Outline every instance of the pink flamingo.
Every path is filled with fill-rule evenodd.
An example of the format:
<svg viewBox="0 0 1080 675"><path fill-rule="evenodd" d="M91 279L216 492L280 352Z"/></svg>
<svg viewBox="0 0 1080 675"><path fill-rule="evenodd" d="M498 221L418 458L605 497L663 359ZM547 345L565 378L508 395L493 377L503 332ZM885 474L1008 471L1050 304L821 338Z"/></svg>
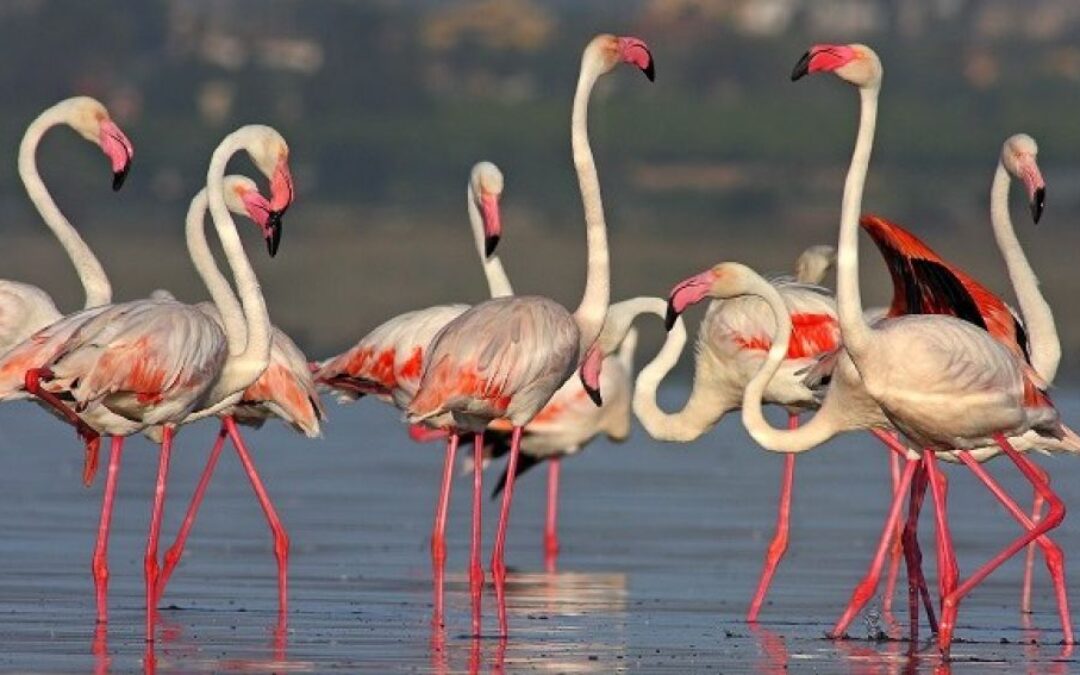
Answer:
<svg viewBox="0 0 1080 675"><path fill-rule="evenodd" d="M863 45L818 45L806 53L796 66L791 78L797 79L809 73L830 71L859 88L862 105L858 135L844 190L838 251L838 310L844 349L837 369L852 380L861 378L861 392L893 425L918 446L929 450L922 454L936 508L939 539L938 553L943 601L938 637L942 653L948 656L959 603L966 594L1009 557L1062 522L1065 507L1034 466L1006 438L1030 432L1059 440L1067 435L1051 402L1041 390L1031 366L980 328L951 316L917 315L886 319L872 326L863 318L858 280L857 235L862 196L872 146L882 68L875 52ZM1025 532L964 582L959 584L935 459L935 450L955 451L966 465L978 467L968 450L996 443L1051 505L1047 519L1033 524L1021 511L1011 512L1025 526ZM766 368L746 387L743 420L752 434L769 425L760 414L760 396L782 356L782 341L774 342ZM770 301L781 333L791 328L774 297ZM890 531L898 518L902 495L895 496L887 527ZM975 474L1001 499L1001 490L973 467ZM909 463L901 483L910 483L915 464ZM801 451L791 443L782 452ZM836 376L828 394L838 389ZM1071 642L1071 630L1066 626L1066 641Z"/></svg>
<svg viewBox="0 0 1080 675"><path fill-rule="evenodd" d="M632 325L638 315L649 313L665 318L666 301L653 297L638 297L611 304L603 329L593 348L602 359L599 392L588 391L579 378L569 378L527 426L522 434L520 458L515 478L539 463L547 462L549 467L544 539L545 568L554 571L559 545L557 530L559 481L562 458L576 455L601 433L616 442L624 441L630 433L630 403L632 391L633 357L637 342L637 331ZM490 456L497 457L509 452L511 425L507 420L495 420L488 428L487 437L495 442ZM679 352L685 342L685 331L680 318L678 327L669 332L665 344L678 342ZM508 476L505 469L492 496L497 496L502 490Z"/></svg>
<svg viewBox="0 0 1080 675"><path fill-rule="evenodd" d="M573 155L584 203L588 245L588 274L582 302L573 314L552 300L537 296L517 296L493 299L474 306L448 324L435 338L426 356L420 387L408 408L407 418L414 423L450 416L455 429L449 444L456 444L459 429L476 434L478 447L485 427L494 419L507 418L513 426L508 472L491 564L498 598L500 633L507 636L504 546L522 431L575 369L582 365L586 352L600 334L609 304L609 268L605 224L597 174L587 136L587 100L597 79L621 62L632 63L653 78L653 62L645 43L635 38L600 35L593 39L584 51L572 117ZM478 515L475 511L470 577L474 608L473 633L479 634L479 584L483 574L479 565L479 533L475 526ZM597 388L596 373L585 369L586 386ZM478 488L481 457L477 455L474 491ZM479 492L474 492L474 510L478 505Z"/></svg>
<svg viewBox="0 0 1080 675"><path fill-rule="evenodd" d="M266 306L225 202L223 179L227 160L242 149L248 152L261 172L270 177L273 191L267 229L269 252L275 253L280 234L280 216L293 200L293 189L287 163L288 147L278 133L267 126L249 125L227 136L214 152L208 172L210 210L241 297L247 330L245 339L229 332L231 307L216 296L219 290L209 279L206 284L224 318L226 329L198 308L164 298L135 301L86 311L62 320L58 332L67 332L65 341L42 341L55 348L32 365L24 360L27 389L68 416L103 408L141 429L161 425L162 447L144 566L146 577L146 639L152 643L159 570L157 551L174 427L232 406L265 369L270 355L270 327ZM117 432L131 433L130 426L119 429L96 429L113 436L109 473L113 477L118 471L123 436ZM116 480L107 482L99 534L107 533ZM38 334L28 341L33 352ZM63 400L74 401L74 411Z"/></svg>
<svg viewBox="0 0 1080 675"><path fill-rule="evenodd" d="M635 414L652 437L663 441L692 442L712 429L726 413L740 408L745 386L763 361L774 323L766 305L756 298L736 298L711 303L698 332L693 387L687 404L678 413L665 413L657 403L657 387L679 360L681 349L666 350L638 375L633 401ZM773 282L784 298L796 326L795 337L780 374L770 384L765 400L787 407L791 427L797 426L799 412L817 408L817 396L803 381L802 371L839 346L839 330L832 295L817 287L833 263L834 252L831 246L814 246L803 251L796 263L796 279L780 278ZM773 577L787 549L794 473L794 455L785 458L780 495L776 530L766 554L760 580L747 615L747 621L756 622ZM692 303L704 298L705 279L699 275L677 286L667 311L671 322Z"/></svg>
<svg viewBox="0 0 1080 675"><path fill-rule="evenodd" d="M289 540L237 427L237 423L260 428L270 417L277 417L311 439L321 436L320 422L324 414L306 358L302 352L285 333L275 326L271 326L270 362L258 380L246 389L235 404L218 412L222 425L174 542L165 553L158 583L159 600L163 594L168 580L181 557L189 534L227 437L231 440L248 475L255 493L266 516L274 538L274 550L278 565L279 612L283 617L287 612L287 577ZM218 288L221 301L230 305L231 333L241 335L246 333L242 310L227 281L215 265L208 264L213 258L202 227L191 227L187 232L189 247L202 275ZM240 176L227 176L224 181L227 204L232 212L248 214L270 239L269 224L270 205L250 179ZM189 216L199 223L204 221L208 205L205 187L192 201ZM222 325L222 317L214 303L201 303L198 307Z"/></svg>

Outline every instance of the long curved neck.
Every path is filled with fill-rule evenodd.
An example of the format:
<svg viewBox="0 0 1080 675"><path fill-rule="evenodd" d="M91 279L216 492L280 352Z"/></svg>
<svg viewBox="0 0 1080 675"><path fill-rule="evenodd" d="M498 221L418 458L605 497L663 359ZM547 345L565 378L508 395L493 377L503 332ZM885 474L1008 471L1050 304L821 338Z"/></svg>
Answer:
<svg viewBox="0 0 1080 675"><path fill-rule="evenodd" d="M1017 238L1009 211L1008 197L1011 179L1000 160L991 187L991 221L996 242L1003 258L1030 338L1032 366L1038 374L1049 383L1054 379L1060 362L1061 352L1060 342L1051 308L1041 293L1038 280Z"/></svg>
<svg viewBox="0 0 1080 675"><path fill-rule="evenodd" d="M213 153L207 176L207 186L210 212L226 258L233 275L242 305L247 332L245 341L237 341L235 335L230 336L230 354L216 388L219 393L233 393L243 390L257 379L269 362L271 334L268 311L255 274L244 250L234 222L224 200L224 175L227 163L232 155L245 148L250 136L242 130L227 137ZM219 304L223 318L227 309ZM211 281L203 277L209 291ZM233 350L240 344L244 345L237 351Z"/></svg>
<svg viewBox="0 0 1080 675"><path fill-rule="evenodd" d="M467 190L467 203L468 213L478 253L489 288L491 298L511 296L515 293L497 254L490 257L485 256L485 240L483 222L480 212L476 205L476 196L470 180Z"/></svg>
<svg viewBox="0 0 1080 675"><path fill-rule="evenodd" d="M774 316L776 329L771 346L761 367L745 388L742 400L742 418L744 425L754 440L766 450L784 453L799 453L815 447L835 434L825 415L818 411L806 425L787 430L774 428L763 415L763 395L768 384L779 369L787 354L792 330L792 325L788 309L779 293L774 286L759 278L753 282L751 293L760 297L767 303Z"/></svg>
<svg viewBox="0 0 1080 675"><path fill-rule="evenodd" d="M640 372L635 383L632 405L634 413L650 435L657 440L677 442L689 442L697 439L711 429L724 414L738 405L738 401L725 400L713 385L707 355L699 354L696 361L694 379L690 396L684 407L676 413L667 413L658 406L657 391L660 383L678 361L686 342L686 331L681 319L669 333L664 344L658 353Z"/></svg>
<svg viewBox="0 0 1080 675"><path fill-rule="evenodd" d="M844 188L837 256L837 294L838 316L845 348L857 363L867 348L871 337L871 329L863 317L859 282L858 249L859 216L861 209L863 191L871 154L876 123L879 86L860 88L861 110L858 134Z"/></svg>
<svg viewBox="0 0 1080 675"><path fill-rule="evenodd" d="M592 90L600 72L588 53L584 57L573 104L572 121L572 149L574 162L578 177L587 229L587 277L582 299L573 316L580 330L579 354L583 357L602 329L610 299L610 277L608 249L603 208L597 171L588 138L587 117L588 105Z"/></svg>
<svg viewBox="0 0 1080 675"><path fill-rule="evenodd" d="M205 234L205 217L208 210L208 200L207 191L205 187L192 199L185 223L186 240L189 252L199 275L203 280L213 301L220 313L229 345L229 354L242 352L247 340L247 328L245 324L245 317L240 304L231 286L216 264Z"/></svg>
<svg viewBox="0 0 1080 675"><path fill-rule="evenodd" d="M57 238L72 261L85 292L84 309L111 303L111 285L99 261L76 230L64 216L50 195L41 178L36 165L36 150L41 139L50 128L66 122L64 114L55 107L47 110L32 122L25 133L19 148L18 170L28 195L47 225Z"/></svg>

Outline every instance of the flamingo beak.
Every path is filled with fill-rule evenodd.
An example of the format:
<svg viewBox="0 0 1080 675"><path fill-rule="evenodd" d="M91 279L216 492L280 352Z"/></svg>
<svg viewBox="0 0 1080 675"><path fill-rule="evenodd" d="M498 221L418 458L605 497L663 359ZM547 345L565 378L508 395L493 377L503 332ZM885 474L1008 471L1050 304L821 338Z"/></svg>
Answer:
<svg viewBox="0 0 1080 675"><path fill-rule="evenodd" d="M270 211L267 218L265 239L266 238L269 255L275 257L280 244L283 223L282 218L283 211Z"/></svg>
<svg viewBox="0 0 1080 675"><path fill-rule="evenodd" d="M603 359L603 355L596 342L589 349L579 369L579 376L584 390L595 405L601 407L603 402L600 390L600 381Z"/></svg>
<svg viewBox="0 0 1080 675"><path fill-rule="evenodd" d="M669 297L665 319L665 328L669 331L673 328L678 316L686 310L686 308L704 299L708 294L715 278L711 269L684 280L673 289Z"/></svg>
<svg viewBox="0 0 1080 675"><path fill-rule="evenodd" d="M1035 190L1034 197L1030 203L1030 208L1033 219L1036 224L1039 222L1045 205L1045 195L1046 191L1045 187L1040 187Z"/></svg>
<svg viewBox="0 0 1080 675"><path fill-rule="evenodd" d="M113 179L112 186L114 191L121 189L130 170L134 153L132 144L115 123L108 119L104 119L100 122L99 145L109 158L113 172Z"/></svg>
<svg viewBox="0 0 1080 675"><path fill-rule="evenodd" d="M806 51L800 58L793 69L790 77L792 82L796 81L809 74L809 66L812 55L810 51Z"/></svg>
<svg viewBox="0 0 1080 675"><path fill-rule="evenodd" d="M620 37L618 43L621 57L624 61L632 64L641 70L650 82L655 81L655 62L650 50L644 41L633 37Z"/></svg>
<svg viewBox="0 0 1080 675"><path fill-rule="evenodd" d="M482 193L480 200L481 215L483 221L485 241L485 256L490 257L494 254L501 237L501 219L497 195Z"/></svg>

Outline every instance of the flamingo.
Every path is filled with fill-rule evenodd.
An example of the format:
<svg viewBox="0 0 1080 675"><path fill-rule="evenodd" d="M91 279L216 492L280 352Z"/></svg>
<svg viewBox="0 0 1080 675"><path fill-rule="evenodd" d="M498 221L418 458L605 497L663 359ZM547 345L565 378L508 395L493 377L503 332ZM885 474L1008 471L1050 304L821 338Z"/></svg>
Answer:
<svg viewBox="0 0 1080 675"><path fill-rule="evenodd" d="M670 414L661 410L657 402L657 387L678 361L682 349L662 350L661 354L638 374L633 401L634 411L649 435L659 440L690 443L711 430L725 414L740 407L745 386L763 360L773 323L767 307L756 298L741 298L711 303L698 333L693 385L689 400L680 412ZM796 281L784 277L773 282L785 300L797 325L795 342L779 377L771 383L767 401L787 406L790 426L797 426L799 411L817 408L816 394L803 383L802 371L839 346L839 332L832 296L814 285L821 282L833 262L834 251L831 246L818 245L806 249L796 261ZM781 486L776 531L767 551L759 583L747 614L747 621L756 622L772 579L788 545L791 499L794 477L794 456L786 457ZM691 279L679 285L687 290L673 294L668 316L672 322L690 304L692 287L699 286L701 279Z"/></svg>
<svg viewBox="0 0 1080 675"><path fill-rule="evenodd" d="M637 330L632 326L637 316L648 312L664 319L666 311L666 301L653 297L638 297L611 304L603 329L593 349L602 360L599 391L603 394L602 399L592 399L598 393L587 390L579 378L570 378L557 390L548 403L525 428L521 443L521 454L515 478L534 466L546 461L549 467L544 541L545 563L547 569L552 572L559 549L557 530L558 495L561 459L578 453L598 435L605 434L611 441L622 442L629 436L633 365L633 357L637 341ZM489 435L495 442L490 456L497 457L509 452L509 433L512 429L507 421L496 420L488 427ZM685 339L685 329L680 318L678 327L669 332L665 344L681 341L677 348L680 352ZM508 475L505 470L492 496L497 496L505 485Z"/></svg>
<svg viewBox="0 0 1080 675"><path fill-rule="evenodd" d="M638 39L604 34L594 38L584 50L572 115L572 148L584 204L588 249L588 274L582 301L573 314L552 300L538 296L515 296L492 299L470 308L443 328L432 342L425 359L420 386L406 413L412 424L449 416L453 422L452 445L461 429L475 434L477 441L474 493L474 526L470 573L474 609L473 632L479 634L479 582L484 578L479 563L479 533L476 527L483 430L493 419L506 418L513 426L505 487L491 564L499 609L500 635L508 635L505 605L505 538L523 427L532 420L574 370L583 365L586 352L600 334L608 308L610 287L606 231L598 178L587 136L587 108L589 96L597 79L623 61L641 69L651 81L654 75L652 56L644 42ZM581 371L587 387L597 388L596 372Z"/></svg>
<svg viewBox="0 0 1080 675"><path fill-rule="evenodd" d="M75 229L59 209L49 193L37 169L36 152L42 138L52 128L62 124L70 127L86 139L98 145L109 159L114 173L113 188L119 190L129 170L134 152L132 144L111 118L106 108L94 98L78 96L60 102L42 112L27 128L20 145L18 159L18 171L28 195L41 216L63 247L74 265L85 292L84 308L108 304L111 300L111 285L99 261ZM38 330L61 318L61 314L47 292L33 285L10 280L0 280L0 356Z"/></svg>
<svg viewBox="0 0 1080 675"><path fill-rule="evenodd" d="M207 276L203 278L224 320L225 329L199 308L160 297L95 308L68 317L21 343L27 353L9 355L22 357L27 389L68 417L105 408L111 416L99 419L98 424L115 417L127 421L123 427L95 429L113 436L99 537L107 533L124 435L153 426L161 426L161 451L144 566L146 581L146 640L153 643L159 568L157 550L173 436L177 425L214 414L234 404L267 367L270 353L270 326L265 304L225 201L223 178L228 158L244 149L262 173L271 178L272 198L265 231L271 255L280 241L280 217L294 197L288 162L288 148L282 136L268 126L250 125L228 135L213 153L207 175L210 208L226 257L235 278L243 306L246 337L231 331L236 307L221 299L222 288ZM202 223L189 217L187 227L202 227ZM74 409L68 408L64 399L74 401ZM43 344L51 348L44 354L38 347ZM65 339L51 339L60 333Z"/></svg>
<svg viewBox="0 0 1080 675"><path fill-rule="evenodd" d="M303 353L285 333L275 326L271 326L271 347L269 364L261 376L245 390L238 402L218 413L222 420L222 425L174 542L165 552L158 584L158 597L163 596L168 580L181 557L189 534L227 437L231 440L248 475L274 536L274 550L278 565L279 612L283 617L287 612L288 536L258 474L237 427L237 423L260 428L269 418L276 417L309 438L321 437L320 421L324 413L306 358ZM224 181L227 206L235 213L245 213L268 235L270 206L251 179L241 176L227 176ZM203 227L191 227L187 232L190 247L204 275L221 288L221 300L233 306L229 313L234 318L230 330L242 334L245 330L241 309L226 280L216 266L207 264L212 258ZM205 187L192 201L189 215L201 224L209 205ZM221 325L224 321L213 303L200 303L198 307Z"/></svg>
<svg viewBox="0 0 1080 675"><path fill-rule="evenodd" d="M1040 437L1077 441L1062 425L1053 404L1039 388L1038 378L1029 364L982 329L952 316L916 315L885 319L872 326L863 317L858 282L857 236L863 189L871 151L883 68L876 54L866 45L816 45L801 58L792 74L792 80L813 72L834 72L842 79L858 87L862 105L856 145L844 188L839 239L837 304L844 348L825 402L838 390L882 415L917 446L928 449L922 455L937 513L940 588L943 597L937 642L944 656L948 656L960 600L1005 560L1061 523L1065 506L1028 459L1014 448L1007 438L1033 431ZM1003 492L980 470L968 451L992 444L999 446L1050 505L1047 518L1034 524L1019 510L1009 512L1023 524L1026 532L959 584L934 451L954 451L1000 500ZM782 452L801 452L815 445L789 435L782 448L761 413L760 402L763 390L782 359L786 340L774 341L766 365L745 389L743 421L756 439L769 436L770 449ZM767 298L782 336L791 324L776 297ZM902 496L897 490L886 527L891 530L898 519ZM901 479L902 491L910 484L917 462L909 462ZM837 387L838 381L858 381L859 385ZM1071 629L1066 627L1066 642L1071 642ZM820 413L801 430L812 427ZM766 296L768 289L754 284ZM834 419L818 426L826 429Z"/></svg>

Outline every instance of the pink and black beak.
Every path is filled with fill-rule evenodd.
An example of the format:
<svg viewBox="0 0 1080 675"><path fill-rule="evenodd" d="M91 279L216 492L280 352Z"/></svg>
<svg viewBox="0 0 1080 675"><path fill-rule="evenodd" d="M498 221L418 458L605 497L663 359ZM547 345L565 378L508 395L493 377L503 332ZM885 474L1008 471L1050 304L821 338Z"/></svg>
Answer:
<svg viewBox="0 0 1080 675"><path fill-rule="evenodd" d="M1046 185L1033 155L1024 155L1018 161L1018 174L1028 196L1030 212L1035 223L1039 222L1045 206Z"/></svg>
<svg viewBox="0 0 1080 675"><path fill-rule="evenodd" d="M655 62L650 50L644 41L633 37L619 37L618 42L619 50L622 60L639 68L651 83L655 79Z"/></svg>
<svg viewBox="0 0 1080 675"><path fill-rule="evenodd" d="M579 376L585 391L596 406L600 407L603 403L600 388L600 380L604 355L599 348L598 343L594 342L587 352L585 357L579 369Z"/></svg>
<svg viewBox="0 0 1080 675"><path fill-rule="evenodd" d="M714 279L712 269L684 280L674 288L669 296L665 320L665 328L669 331L673 328L677 319L688 307L701 301L707 296Z"/></svg>
<svg viewBox="0 0 1080 675"><path fill-rule="evenodd" d="M501 237L501 220L498 199L497 195L482 192L480 199L480 207L484 230L485 257L490 257L494 254Z"/></svg>
<svg viewBox="0 0 1080 675"><path fill-rule="evenodd" d="M112 186L114 191L120 190L124 183L127 176L130 171L134 152L131 142L115 123L108 119L103 119L100 123L99 144L105 154L109 157L113 173L113 181Z"/></svg>
<svg viewBox="0 0 1080 675"><path fill-rule="evenodd" d="M814 46L802 55L793 69L791 75L791 80L796 81L811 73L833 71L851 62L857 55L852 46L844 45L823 44Z"/></svg>
<svg viewBox="0 0 1080 675"><path fill-rule="evenodd" d="M271 181L271 194L270 207L265 228L265 233L269 254L272 258L276 255L281 240L283 225L282 217L292 203L294 196L294 190L291 175L286 159L282 158L278 163Z"/></svg>

